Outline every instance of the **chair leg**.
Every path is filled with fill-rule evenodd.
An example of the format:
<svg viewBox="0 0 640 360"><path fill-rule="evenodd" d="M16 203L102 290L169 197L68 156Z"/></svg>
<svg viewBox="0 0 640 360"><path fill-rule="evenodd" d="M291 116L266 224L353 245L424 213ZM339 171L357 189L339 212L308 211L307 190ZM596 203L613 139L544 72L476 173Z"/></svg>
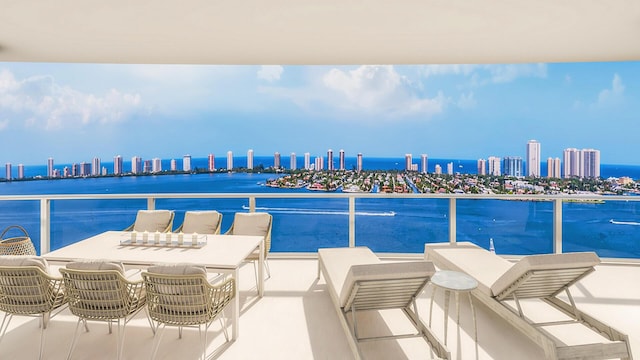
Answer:
<svg viewBox="0 0 640 360"><path fill-rule="evenodd" d="M264 267L266 271L266 275L265 280L269 279L271 275L270 274L270 270L267 259L265 257L264 262ZM257 267L258 265L258 261L252 261L254 266L254 272L256 283L256 287L258 287L258 271ZM319 274L318 277L319 279Z"/></svg>
<svg viewBox="0 0 640 360"><path fill-rule="evenodd" d="M152 349L151 360L155 359L159 346L162 336L166 327L167 326L163 323L161 328L161 324L158 324L156 331L154 335Z"/></svg>
<svg viewBox="0 0 640 360"><path fill-rule="evenodd" d="M86 320L79 318L78 319L78 320L72 341L67 358L69 360L71 359L72 355L73 352L77 343L77 340L79 336L81 322L84 322L85 328L86 326Z"/></svg>
<svg viewBox="0 0 640 360"><path fill-rule="evenodd" d="M47 321L49 313L46 313L42 315L41 320L42 323L40 337L39 358L41 360L43 359L43 355L45 340L45 328L46 330Z"/></svg>
<svg viewBox="0 0 640 360"><path fill-rule="evenodd" d="M5 313L2 324L0 327L0 343L2 342L2 338L3 339L10 322L11 322L13 315L14 314L6 313Z"/></svg>
<svg viewBox="0 0 640 360"><path fill-rule="evenodd" d="M118 319L117 322L116 332L117 344L117 358L118 360L122 359L123 349L124 346L125 332L126 321L122 320L122 327L121 324L121 319Z"/></svg>
<svg viewBox="0 0 640 360"><path fill-rule="evenodd" d="M207 335L207 329L206 325L203 333L202 329L202 325L200 324L199 323L198 327L202 350L202 360L206 360L206 351L207 347L206 343Z"/></svg>

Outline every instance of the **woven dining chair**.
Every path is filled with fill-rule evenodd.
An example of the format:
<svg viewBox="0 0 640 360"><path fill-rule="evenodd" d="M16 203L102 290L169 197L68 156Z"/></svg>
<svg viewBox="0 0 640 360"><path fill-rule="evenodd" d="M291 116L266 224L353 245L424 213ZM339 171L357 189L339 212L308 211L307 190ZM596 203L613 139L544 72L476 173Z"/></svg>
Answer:
<svg viewBox="0 0 640 360"><path fill-rule="evenodd" d="M124 346L126 324L147 304L142 280L131 281L126 278L124 268L121 263L105 261L70 262L66 267L60 269L66 289L66 295L71 313L78 317L75 333L69 350L68 359L70 359L77 343L82 323L88 333L87 321L100 321L107 322L109 326L109 333L112 333L112 321L117 321L116 333L117 341L117 358L121 360Z"/></svg>
<svg viewBox="0 0 640 360"><path fill-rule="evenodd" d="M159 232L163 233L172 231L174 216L175 215L174 211L168 210L139 210L136 215L135 222L128 227L123 231L150 232Z"/></svg>
<svg viewBox="0 0 640 360"><path fill-rule="evenodd" d="M174 232L182 232L186 234L194 233L203 234L220 234L220 228L222 220L222 214L217 211L211 210L213 211L186 211L183 223Z"/></svg>
<svg viewBox="0 0 640 360"><path fill-rule="evenodd" d="M270 271L267 259L271 245L271 236L273 217L269 213L263 212L252 212L248 213L240 212L234 214L234 221L230 228L224 235L255 235L264 237L264 242L263 246L264 252L264 263L268 279L270 276ZM246 261L252 261L254 264L254 271L256 279L256 283L258 282L257 265L260 253L256 250L246 258Z"/></svg>
<svg viewBox="0 0 640 360"><path fill-rule="evenodd" d="M152 322L156 322L152 327L155 332L151 359L155 359L164 330L168 326L178 327L180 339L183 327L198 327L202 349L202 358L206 359L207 337L207 331L214 320L219 317L226 340L229 341L227 329L221 315L227 306L235 296L235 279L229 278L215 285L210 284L207 279L207 273L204 267L191 264L175 264L149 267L142 275L144 280L147 294L147 304L148 314Z"/></svg>
<svg viewBox="0 0 640 360"><path fill-rule="evenodd" d="M39 359L43 359L43 354L45 339L45 332L50 318L59 312L65 303L64 288L62 278L55 277L48 274L48 265L45 259L32 256L0 256L0 311L5 312L0 330L0 342L2 341L14 315L31 316L36 316L40 318L40 336Z"/></svg>

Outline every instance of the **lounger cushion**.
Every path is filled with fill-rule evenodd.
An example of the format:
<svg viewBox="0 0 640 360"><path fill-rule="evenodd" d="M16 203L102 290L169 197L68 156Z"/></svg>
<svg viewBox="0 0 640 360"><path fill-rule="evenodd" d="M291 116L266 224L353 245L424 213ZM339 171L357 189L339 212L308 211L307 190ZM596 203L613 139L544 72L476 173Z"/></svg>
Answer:
<svg viewBox="0 0 640 360"><path fill-rule="evenodd" d="M339 299L339 304L343 304L347 301L348 294L342 294L344 283L350 268L354 265L371 264L376 264L381 262L379 258L367 247L354 247L352 248L333 248L319 249L318 254L319 258L322 263L325 270L325 280L328 286Z"/></svg>
<svg viewBox="0 0 640 360"><path fill-rule="evenodd" d="M172 218L172 211L168 210L138 210L136 218L134 225L133 231L137 231L142 232L144 231L153 232L157 231L164 232Z"/></svg>
<svg viewBox="0 0 640 360"><path fill-rule="evenodd" d="M507 271L499 277L491 287L493 297L499 294L521 277L529 271L557 269L588 268L592 267L600 263L599 257L593 252L580 252L576 253L549 254L541 255L534 255L526 256L521 259Z"/></svg>
<svg viewBox="0 0 640 360"><path fill-rule="evenodd" d="M259 213L255 212L253 213L236 213L234 218L233 229L232 233L235 235L254 235L265 236L268 234L271 221L271 216L267 213Z"/></svg>
<svg viewBox="0 0 640 360"><path fill-rule="evenodd" d="M48 272L48 264L45 258L29 255L7 255L5 256L0 256L0 266L6 266L10 267L21 266L35 266L41 269L46 273Z"/></svg>
<svg viewBox="0 0 640 360"><path fill-rule="evenodd" d="M428 261L412 261L410 262L383 263L356 265L350 267L340 293L340 306L344 307L349 298L355 283L359 281L380 280L398 280L414 278L427 278L432 276L435 272L435 268L432 262Z"/></svg>
<svg viewBox="0 0 640 360"><path fill-rule="evenodd" d="M188 234L192 233L205 234L215 234L218 229L219 222L222 215L216 211L188 211L186 212L181 232Z"/></svg>

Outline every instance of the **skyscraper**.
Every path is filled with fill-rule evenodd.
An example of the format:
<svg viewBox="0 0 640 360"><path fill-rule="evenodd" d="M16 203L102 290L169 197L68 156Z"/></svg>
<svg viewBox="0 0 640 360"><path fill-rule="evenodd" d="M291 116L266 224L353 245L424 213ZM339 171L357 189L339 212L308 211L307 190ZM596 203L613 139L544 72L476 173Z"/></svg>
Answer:
<svg viewBox="0 0 640 360"><path fill-rule="evenodd" d="M535 140L531 140L527 143L526 150L526 158L527 176L532 177L540 177L540 162L541 160L540 155L541 151L540 150L540 143Z"/></svg>
<svg viewBox="0 0 640 360"><path fill-rule="evenodd" d="M453 175L453 162L449 162L448 164L447 162L447 174L449 175Z"/></svg>
<svg viewBox="0 0 640 360"><path fill-rule="evenodd" d="M485 159L478 159L477 162L477 174L480 175L485 175L487 174L486 169L486 163L487 163Z"/></svg>
<svg viewBox="0 0 640 360"><path fill-rule="evenodd" d="M274 155L274 168L276 169L280 169L281 167L281 156L279 152L275 152Z"/></svg>
<svg viewBox="0 0 640 360"><path fill-rule="evenodd" d="M583 169L583 178L600 178L600 151L593 149L582 149Z"/></svg>
<svg viewBox="0 0 640 360"><path fill-rule="evenodd" d="M411 171L412 167L412 154L405 154L405 171Z"/></svg>
<svg viewBox="0 0 640 360"><path fill-rule="evenodd" d="M152 161L152 172L154 173L158 173L162 171L162 167L161 160L160 158L153 158Z"/></svg>
<svg viewBox="0 0 640 360"><path fill-rule="evenodd" d="M101 162L100 158L96 157L95 156L92 160L92 162L91 175L95 176L99 176L101 173Z"/></svg>
<svg viewBox="0 0 640 360"><path fill-rule="evenodd" d="M177 161L175 159L171 159L170 162L170 171L177 171Z"/></svg>
<svg viewBox="0 0 640 360"><path fill-rule="evenodd" d="M292 152L290 155L290 169L292 170L296 170L297 168L297 160L295 152Z"/></svg>
<svg viewBox="0 0 640 360"><path fill-rule="evenodd" d="M488 160L489 175L497 176L501 176L500 160L502 160L498 157L490 156Z"/></svg>
<svg viewBox="0 0 640 360"><path fill-rule="evenodd" d="M311 166L310 158L310 154L311 153L307 152L305 153L304 154L304 168L305 170L309 170Z"/></svg>
<svg viewBox="0 0 640 360"><path fill-rule="evenodd" d="M188 172L189 172L192 170L191 161L191 155L189 154L183 156L183 171Z"/></svg>
<svg viewBox="0 0 640 360"><path fill-rule="evenodd" d="M357 156L357 163L356 168L358 172L361 172L363 168L363 157L362 153L358 153Z"/></svg>
<svg viewBox="0 0 640 360"><path fill-rule="evenodd" d="M503 158L503 173L508 176L517 177L522 177L522 169L523 165L521 157L510 157L512 156Z"/></svg>
<svg viewBox="0 0 640 360"><path fill-rule="evenodd" d="M211 172L215 171L215 158L214 154L209 154L208 157L208 170Z"/></svg>
<svg viewBox="0 0 640 360"><path fill-rule="evenodd" d="M324 166L324 161L322 157L323 156L319 156L315 158L315 170L318 171L319 171L323 170Z"/></svg>
<svg viewBox="0 0 640 360"><path fill-rule="evenodd" d="M12 178L12 164L10 163L6 163L5 168L6 173L6 177L5 177L7 181L10 181Z"/></svg>
<svg viewBox="0 0 640 360"><path fill-rule="evenodd" d="M143 171L144 173L148 173L152 172L153 168L152 165L152 161L150 160L144 160L143 163Z"/></svg>
<svg viewBox="0 0 640 360"><path fill-rule="evenodd" d="M131 160L131 172L134 174L138 174L142 172L142 158L138 156L134 156Z"/></svg>
<svg viewBox="0 0 640 360"><path fill-rule="evenodd" d="M115 175L119 175L123 174L123 161L122 156L118 155L114 157L113 168L113 172Z"/></svg>
<svg viewBox="0 0 640 360"><path fill-rule="evenodd" d="M80 168L79 164L75 163L73 164L72 165L71 172L71 176L76 177L78 177L80 173Z"/></svg>
<svg viewBox="0 0 640 360"><path fill-rule="evenodd" d="M334 170L333 157L333 150L331 149L330 148L327 152L327 169L328 171L332 171Z"/></svg>
<svg viewBox="0 0 640 360"><path fill-rule="evenodd" d="M582 177L581 160L581 154L579 150L575 148L568 148L563 151L563 168L564 178Z"/></svg>
<svg viewBox="0 0 640 360"><path fill-rule="evenodd" d="M51 157L49 157L47 163L47 177L53 177L54 173L54 159Z"/></svg>
<svg viewBox="0 0 640 360"><path fill-rule="evenodd" d="M345 152L342 148L340 151L339 149L339 170L345 170Z"/></svg>
<svg viewBox="0 0 640 360"><path fill-rule="evenodd" d="M428 171L428 159L427 154L421 154L421 170L423 174L426 174Z"/></svg>
<svg viewBox="0 0 640 360"><path fill-rule="evenodd" d="M561 175L560 170L560 160L559 158L555 158L549 157L547 160L547 177L550 178L560 178Z"/></svg>
<svg viewBox="0 0 640 360"><path fill-rule="evenodd" d="M227 154L227 170L230 171L233 169L233 155L232 151L228 151Z"/></svg>
<svg viewBox="0 0 640 360"><path fill-rule="evenodd" d="M18 164L18 179L23 179L24 177L24 165L22 164Z"/></svg>
<svg viewBox="0 0 640 360"><path fill-rule="evenodd" d="M91 164L86 162L81 162L80 165L80 176L86 177L91 175Z"/></svg>
<svg viewBox="0 0 640 360"><path fill-rule="evenodd" d="M247 153L247 169L251 170L254 166L254 151L251 149L249 149Z"/></svg>
<svg viewBox="0 0 640 360"><path fill-rule="evenodd" d="M436 164L434 168L434 170L435 174L439 175L442 174L442 170L441 165L437 164Z"/></svg>

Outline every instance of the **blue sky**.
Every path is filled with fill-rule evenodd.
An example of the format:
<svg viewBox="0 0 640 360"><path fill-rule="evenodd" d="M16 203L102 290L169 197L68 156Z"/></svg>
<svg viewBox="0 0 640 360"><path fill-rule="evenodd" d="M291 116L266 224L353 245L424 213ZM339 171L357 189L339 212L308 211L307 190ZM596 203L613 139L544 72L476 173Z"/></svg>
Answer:
<svg viewBox="0 0 640 360"><path fill-rule="evenodd" d="M180 158L185 154L204 158L210 153L223 158L229 150L242 157L251 148L257 156L270 156L277 151L282 154L310 152L312 156L324 155L328 149L344 149L347 156L403 157L405 153L428 154L430 158L476 159L492 156L524 156L527 140L535 139L541 142L541 158L562 157L563 148L599 148L603 164L640 164L639 118L640 110L640 62L607 63L512 64L472 65L246 66L0 63L0 163L34 165L43 164L52 156L58 164L89 161L96 156L110 162L114 156L152 158Z"/></svg>

